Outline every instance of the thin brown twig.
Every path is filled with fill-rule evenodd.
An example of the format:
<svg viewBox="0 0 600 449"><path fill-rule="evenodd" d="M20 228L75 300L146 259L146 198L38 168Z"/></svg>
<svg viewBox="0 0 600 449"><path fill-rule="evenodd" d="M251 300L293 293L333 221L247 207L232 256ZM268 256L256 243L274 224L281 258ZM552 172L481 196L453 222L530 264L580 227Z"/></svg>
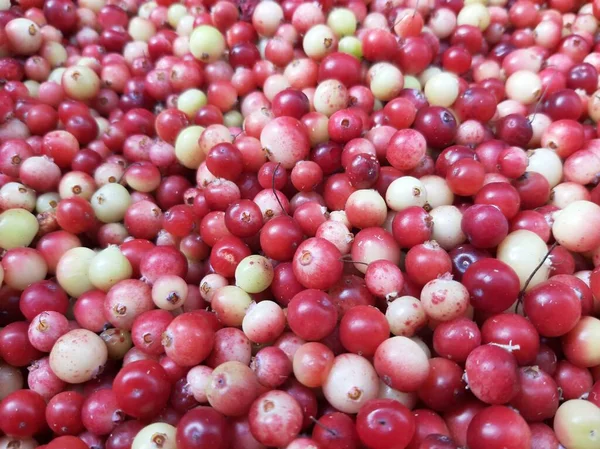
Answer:
<svg viewBox="0 0 600 449"><path fill-rule="evenodd" d="M281 162L279 162L274 169L272 177L272 190L276 200L278 203L284 215L289 216L289 215L283 206L279 198L277 191L275 187L275 178L278 171L281 165Z"/></svg>
<svg viewBox="0 0 600 449"><path fill-rule="evenodd" d="M551 85L551 83L558 72L558 70L556 70L552 75L547 85L541 94L539 99L535 107L534 112L529 122L532 123L535 118L536 115L539 111L540 106L547 92ZM555 68L552 66L550 66L546 68Z"/></svg>
<svg viewBox="0 0 600 449"><path fill-rule="evenodd" d="M349 259L344 258L344 256L343 256L339 258L340 261L344 263L360 264L363 265L368 266L369 264L364 262L356 261Z"/></svg>
<svg viewBox="0 0 600 449"><path fill-rule="evenodd" d="M310 415L309 419L314 422L315 425L317 425L325 430L331 434L331 435L336 436L337 434L334 430L326 426L318 421L315 417L311 416Z"/></svg>
<svg viewBox="0 0 600 449"><path fill-rule="evenodd" d="M544 257L532 272L527 279L523 287L519 293L517 303L515 309L515 313L517 312L520 305L522 304L525 293L530 283L535 275L544 264L547 259L551 254L558 244L556 241L550 247Z"/></svg>

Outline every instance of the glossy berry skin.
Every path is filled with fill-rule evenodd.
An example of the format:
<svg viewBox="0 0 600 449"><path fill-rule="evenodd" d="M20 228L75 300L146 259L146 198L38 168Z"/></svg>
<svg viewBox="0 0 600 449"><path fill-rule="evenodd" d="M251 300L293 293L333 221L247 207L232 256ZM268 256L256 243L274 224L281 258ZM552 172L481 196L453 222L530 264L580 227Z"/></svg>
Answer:
<svg viewBox="0 0 600 449"><path fill-rule="evenodd" d="M396 214L392 222L392 231L395 239L400 246L404 248L411 248L426 241L430 240L433 226L433 219L425 209L417 206L413 206L400 211Z"/></svg>
<svg viewBox="0 0 600 449"><path fill-rule="evenodd" d="M331 287L341 278L343 270L343 262L340 260L341 254L337 247L332 243L322 238L310 238L301 243L294 254L293 261L294 274L300 283L307 288L325 290Z"/></svg>
<svg viewBox="0 0 600 449"><path fill-rule="evenodd" d="M0 404L0 416L2 416L0 423L0 430L6 434L19 438L30 438L45 428L45 419L44 412L46 405L42 396L35 392L30 390L18 390L5 397Z"/></svg>
<svg viewBox="0 0 600 449"><path fill-rule="evenodd" d="M470 244L463 244L453 249L449 252L452 262L452 273L455 280L461 281L465 273L471 265L479 260L490 257L490 253L486 250L477 248Z"/></svg>
<svg viewBox="0 0 600 449"><path fill-rule="evenodd" d="M293 117L299 120L310 111L310 105L308 97L303 92L293 89L285 89L277 94L273 99L272 104L272 112L275 117L288 116Z"/></svg>
<svg viewBox="0 0 600 449"><path fill-rule="evenodd" d="M210 407L199 407L189 411L182 417L177 426L177 447L181 449L228 449L231 436L229 426L224 416Z"/></svg>
<svg viewBox="0 0 600 449"><path fill-rule="evenodd" d="M246 257L251 255L251 251L244 243L241 239L232 236L228 236L219 240L213 247L210 257L210 263L216 273L226 277L233 277L235 273L235 270L240 261Z"/></svg>
<svg viewBox="0 0 600 449"><path fill-rule="evenodd" d="M415 422L410 410L397 401L390 399L374 399L365 403L361 408L356 419L356 430L361 441L368 449L403 449L407 447L415 431Z"/></svg>
<svg viewBox="0 0 600 449"><path fill-rule="evenodd" d="M434 433L446 435L450 435L449 429L444 422L444 420L439 414L428 409L420 408L412 411L415 421L415 433L407 449L411 449L415 447L419 447L428 434Z"/></svg>
<svg viewBox="0 0 600 449"><path fill-rule="evenodd" d="M225 212L225 224L230 232L236 236L242 238L251 237L259 232L263 225L263 218L259 207L252 201L244 199L230 205Z"/></svg>
<svg viewBox="0 0 600 449"><path fill-rule="evenodd" d="M297 222L290 217L284 216L280 216L269 220L262 228L260 232L260 243L266 256L279 261L287 261L291 260L302 241L303 237L302 230Z"/></svg>
<svg viewBox="0 0 600 449"><path fill-rule="evenodd" d="M565 119L578 120L582 113L583 108L582 103L578 95L574 90L568 89L563 89L549 95L544 104L544 113L550 116L555 121Z"/></svg>
<svg viewBox="0 0 600 449"><path fill-rule="evenodd" d="M524 172L526 173L513 182L513 185L517 190L520 196L521 204L522 209L532 209L543 206L547 202L550 195L550 186L548 181L542 174L535 172Z"/></svg>
<svg viewBox="0 0 600 449"><path fill-rule="evenodd" d="M112 389L104 388L89 395L83 406L82 413L83 424L87 430L95 435L108 435L120 423L124 421L125 417L121 410L118 409L116 397Z"/></svg>
<svg viewBox="0 0 600 449"><path fill-rule="evenodd" d="M331 140L338 143L346 143L353 139L360 137L363 128L363 124L362 120L358 114L350 109L342 110L336 112L329 118L328 125L328 132Z"/></svg>
<svg viewBox="0 0 600 449"><path fill-rule="evenodd" d="M390 331L389 325L384 315L375 307L363 305L357 305L346 312L340 322L340 341L346 350L367 357L374 355L379 344L389 337Z"/></svg>
<svg viewBox="0 0 600 449"><path fill-rule="evenodd" d="M469 449L527 449L531 448L531 433L525 420L516 412L507 407L495 405L484 409L475 415L468 428L467 435L467 441Z"/></svg>
<svg viewBox="0 0 600 449"><path fill-rule="evenodd" d="M42 357L42 353L33 347L29 341L28 336L28 330L29 326L27 322L23 321L16 321L5 326L0 332L0 357L6 362L13 366L21 367L25 367L35 360Z"/></svg>
<svg viewBox="0 0 600 449"><path fill-rule="evenodd" d="M465 158L458 161L451 166L446 176L446 182L454 194L461 196L471 196L476 194L481 188L485 180L485 168L483 164L474 160Z"/></svg>
<svg viewBox="0 0 600 449"><path fill-rule="evenodd" d="M214 334L215 330L211 325L211 319L215 314L201 314L199 310L179 315L171 321L162 336L162 344L165 349L165 353L178 365L183 367L194 366L198 364L208 357L213 347L215 338Z"/></svg>
<svg viewBox="0 0 600 449"><path fill-rule="evenodd" d="M465 364L465 371L469 388L477 398L486 403L491 404L504 404L511 400L518 392L519 385L518 380L517 362L514 356L506 350L500 347L488 344L480 346L471 352L468 357Z"/></svg>
<svg viewBox="0 0 600 449"><path fill-rule="evenodd" d="M298 434L302 426L302 410L299 403L289 394L278 390L272 390L262 395L255 400L250 409L248 416L251 433L257 440L266 446L272 446L276 447L287 446Z"/></svg>
<svg viewBox="0 0 600 449"><path fill-rule="evenodd" d="M558 274L551 277L554 281L561 282L573 289L580 300L582 305L582 316L587 316L593 314L594 306L594 297L591 289L583 280L575 276L568 274ZM567 251L560 251L560 252L555 259L557 268L564 264L564 268L570 271L569 263L570 259L565 260L562 256L571 256L571 253ZM558 248L565 249L561 247L556 247L549 257L553 255Z"/></svg>
<svg viewBox="0 0 600 449"><path fill-rule="evenodd" d="M360 153L362 154L356 154L350 161L346 168L346 173L352 186L359 189L365 189L373 186L378 179L380 171L380 166L376 156Z"/></svg>
<svg viewBox="0 0 600 449"><path fill-rule="evenodd" d="M447 252L443 249L434 241L430 241L412 247L408 252L405 259L406 272L410 279L420 286L422 286L444 274L451 271L451 260Z"/></svg>
<svg viewBox="0 0 600 449"><path fill-rule="evenodd" d="M296 294L303 290L304 288L295 277L291 262L283 262L276 266L274 272L274 278L271 284L270 289L275 298L280 305L286 306Z"/></svg>
<svg viewBox="0 0 600 449"><path fill-rule="evenodd" d="M167 403L170 394L171 388L170 382L166 372L159 363L151 360L141 360L129 364L125 366L120 370L113 383L113 390L117 398L117 404L125 413L135 418L148 419L157 416Z"/></svg>
<svg viewBox="0 0 600 449"><path fill-rule="evenodd" d="M491 313L499 313L504 311L510 307L517 299L520 289L520 281L514 270L507 264L497 259L491 258L485 258L470 265L464 274L462 282L469 292L471 305L476 309Z"/></svg>
<svg viewBox="0 0 600 449"><path fill-rule="evenodd" d="M445 435L437 434L429 434L421 443L418 449L458 449L458 446L454 442L451 437Z"/></svg>
<svg viewBox="0 0 600 449"><path fill-rule="evenodd" d="M512 219L519 212L520 206L520 198L515 188L508 183L491 183L484 186L477 194L475 198L475 203L482 204L489 204L498 207L508 220Z"/></svg>
<svg viewBox="0 0 600 449"><path fill-rule="evenodd" d="M433 347L437 354L444 357L459 363L464 363L472 350L481 345L481 333L476 323L467 318L456 318L458 319L440 323L434 331L433 338Z"/></svg>
<svg viewBox="0 0 600 449"><path fill-rule="evenodd" d="M582 305L579 299L573 289L562 283L554 281L551 279L532 288L525 294L523 302L525 312L534 326L541 335L547 337L557 337L565 334L575 327L581 316Z"/></svg>
<svg viewBox="0 0 600 449"><path fill-rule="evenodd" d="M336 79L340 81L348 87L350 87L361 82L361 70L360 61L356 58L349 54L338 52L330 54L323 59L319 65L318 78L319 82L329 79Z"/></svg>
<svg viewBox="0 0 600 449"><path fill-rule="evenodd" d="M443 415L450 435L456 442L456 443L466 447L468 426L475 415L480 411L486 407L483 403L475 399L471 399Z"/></svg>
<svg viewBox="0 0 600 449"><path fill-rule="evenodd" d="M463 369L456 363L450 360L440 357L430 358L430 369L428 377L418 390L419 397L428 408L439 412L443 412L454 408L462 402L466 396L466 385L463 380Z"/></svg>
<svg viewBox="0 0 600 449"><path fill-rule="evenodd" d="M463 231L473 246L484 249L493 248L499 245L502 240L507 236L509 228L508 222L500 210L494 206L482 204L477 204L470 207L464 212L461 225Z"/></svg>
<svg viewBox="0 0 600 449"><path fill-rule="evenodd" d="M233 181L237 180L243 169L243 157L241 153L233 144L227 143L221 143L212 147L209 151L206 161L207 167L215 176Z"/></svg>
<svg viewBox="0 0 600 449"><path fill-rule="evenodd" d="M151 283L155 281L160 275L173 274L185 278L187 271L187 261L181 252L172 247L166 246L157 246L148 252L140 264L140 271L142 276Z"/></svg>
<svg viewBox="0 0 600 449"><path fill-rule="evenodd" d="M518 146L523 147L530 141L533 135L533 130L531 124L526 117L516 114L510 114L510 115L503 117L496 126L496 132L497 138L512 146Z"/></svg>
<svg viewBox="0 0 600 449"><path fill-rule="evenodd" d="M89 449L89 446L81 438L74 436L61 436L51 441L44 449Z"/></svg>
<svg viewBox="0 0 600 449"><path fill-rule="evenodd" d="M322 291L311 289L307 289L294 296L288 305L287 317L289 325L296 335L308 341L317 341L327 336L334 328L337 321L338 313L329 295Z"/></svg>
<svg viewBox="0 0 600 449"><path fill-rule="evenodd" d="M64 33L68 34L74 30L77 24L77 15L75 6L70 0L51 0L44 3L44 13L48 23L57 28Z"/></svg>
<svg viewBox="0 0 600 449"><path fill-rule="evenodd" d="M130 420L118 425L112 433L109 436L106 441L105 446L106 449L125 449L131 446L135 437L144 426L140 421L134 420Z"/></svg>
<svg viewBox="0 0 600 449"><path fill-rule="evenodd" d="M453 145L446 148L440 153L435 162L435 174L442 177L446 177L451 166L455 163L463 159L476 159L476 153L470 148L463 145Z"/></svg>
<svg viewBox="0 0 600 449"><path fill-rule="evenodd" d="M593 384L593 377L588 369L576 366L565 360L560 360L557 365L553 378L562 393L562 397L566 400L577 399L591 391Z"/></svg>
<svg viewBox="0 0 600 449"><path fill-rule="evenodd" d="M549 426L543 423L530 423L529 426L531 433L532 444L531 449L561 449L561 446L557 437L553 429Z"/></svg>
<svg viewBox="0 0 600 449"><path fill-rule="evenodd" d="M536 366L520 368L519 372L520 382L520 392L511 400L511 405L517 409L522 417L529 422L540 422L546 419L550 419L554 416L559 405L559 390L557 384L549 374L541 370Z"/></svg>
<svg viewBox="0 0 600 449"><path fill-rule="evenodd" d="M414 128L422 134L426 139L429 146L438 149L442 149L450 145L454 140L456 132L457 126L456 120L450 111L445 108L436 106L428 106L420 109L417 113L414 124Z"/></svg>
<svg viewBox="0 0 600 449"><path fill-rule="evenodd" d="M360 444L359 438L354 420L349 415L339 412L334 412L322 416L318 421L318 424L313 427L312 438L323 447L334 449L353 448L358 448Z"/></svg>
<svg viewBox="0 0 600 449"><path fill-rule="evenodd" d="M481 335L483 344L492 343L502 345L506 345L515 357L520 366L534 365L540 349L540 338L538 333L530 321L526 318L518 314L505 312L493 316L487 319L481 327Z"/></svg>
<svg viewBox="0 0 600 449"><path fill-rule="evenodd" d="M74 391L65 391L56 395L48 402L45 413L46 421L50 429L57 435L75 435L81 433L84 429L81 413L85 398L82 394Z"/></svg>
<svg viewBox="0 0 600 449"><path fill-rule="evenodd" d="M473 86L462 93L458 98L453 106L455 110L463 121L471 119L475 119L484 122L490 121L496 111L496 101L492 93L482 87L477 86Z"/></svg>
<svg viewBox="0 0 600 449"><path fill-rule="evenodd" d="M93 226L95 221L94 212L89 202L79 197L75 197L63 200L58 204L56 216L58 223L63 230L76 234L82 233L88 231Z"/></svg>

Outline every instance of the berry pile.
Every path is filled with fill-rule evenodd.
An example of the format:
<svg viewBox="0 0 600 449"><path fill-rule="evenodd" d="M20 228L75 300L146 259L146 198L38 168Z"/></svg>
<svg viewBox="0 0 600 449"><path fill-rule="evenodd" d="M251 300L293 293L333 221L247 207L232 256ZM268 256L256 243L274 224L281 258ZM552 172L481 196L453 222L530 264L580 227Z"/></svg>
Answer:
<svg viewBox="0 0 600 449"><path fill-rule="evenodd" d="M600 449L600 0L137 0L0 0L0 449Z"/></svg>

